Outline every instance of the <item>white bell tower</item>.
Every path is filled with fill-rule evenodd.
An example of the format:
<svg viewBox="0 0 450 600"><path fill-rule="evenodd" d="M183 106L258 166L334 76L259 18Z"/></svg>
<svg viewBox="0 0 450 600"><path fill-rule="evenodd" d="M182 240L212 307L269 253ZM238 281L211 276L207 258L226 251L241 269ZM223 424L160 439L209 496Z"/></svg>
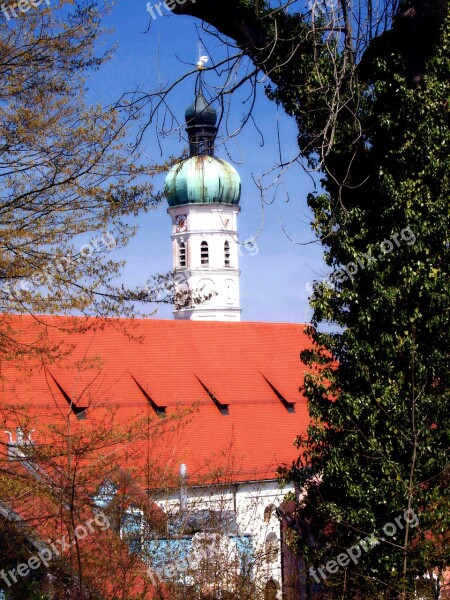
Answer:
<svg viewBox="0 0 450 600"><path fill-rule="evenodd" d="M239 294L239 272L238 264L239 250L237 224L241 186L239 175L232 165L214 156L214 143L217 132L216 124L217 112L205 101L199 78L199 89L194 102L185 112L190 145L190 157L173 166L166 179L165 190L169 205L168 212L172 220L172 236L176 294L181 302L173 313L176 319L219 321L239 321L241 312Z"/></svg>

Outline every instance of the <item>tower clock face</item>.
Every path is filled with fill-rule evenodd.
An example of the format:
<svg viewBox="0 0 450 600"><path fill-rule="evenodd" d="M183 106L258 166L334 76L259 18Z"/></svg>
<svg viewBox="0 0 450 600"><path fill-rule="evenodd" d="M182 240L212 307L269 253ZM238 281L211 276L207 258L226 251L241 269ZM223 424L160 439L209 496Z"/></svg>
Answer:
<svg viewBox="0 0 450 600"><path fill-rule="evenodd" d="M175 225L176 223L176 231L177 233L181 233L187 231L187 215L183 214L184 215L177 215Z"/></svg>

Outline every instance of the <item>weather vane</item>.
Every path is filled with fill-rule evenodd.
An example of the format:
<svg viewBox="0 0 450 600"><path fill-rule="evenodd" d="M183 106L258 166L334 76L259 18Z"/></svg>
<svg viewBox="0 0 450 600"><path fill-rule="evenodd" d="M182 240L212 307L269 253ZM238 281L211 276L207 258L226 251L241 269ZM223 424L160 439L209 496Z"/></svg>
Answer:
<svg viewBox="0 0 450 600"><path fill-rule="evenodd" d="M197 64L197 69L201 71L205 69L205 64L209 61L209 57L206 55L202 54L203 50L203 47L200 41L199 44L199 53L198 51L199 58Z"/></svg>

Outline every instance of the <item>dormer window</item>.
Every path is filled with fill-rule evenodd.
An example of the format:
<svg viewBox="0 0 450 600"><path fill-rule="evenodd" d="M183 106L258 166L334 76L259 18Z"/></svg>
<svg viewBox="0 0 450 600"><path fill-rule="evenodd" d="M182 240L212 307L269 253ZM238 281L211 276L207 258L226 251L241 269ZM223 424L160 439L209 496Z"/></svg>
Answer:
<svg viewBox="0 0 450 600"><path fill-rule="evenodd" d="M201 265L204 266L208 266L209 264L209 251L208 244L206 241L202 241L201 244Z"/></svg>
<svg viewBox="0 0 450 600"><path fill-rule="evenodd" d="M228 241L225 241L224 248L224 263L226 267L230 267L231 263L230 252L230 245Z"/></svg>
<svg viewBox="0 0 450 600"><path fill-rule="evenodd" d="M179 264L180 268L185 268L186 266L186 246L185 244L182 240L179 245Z"/></svg>

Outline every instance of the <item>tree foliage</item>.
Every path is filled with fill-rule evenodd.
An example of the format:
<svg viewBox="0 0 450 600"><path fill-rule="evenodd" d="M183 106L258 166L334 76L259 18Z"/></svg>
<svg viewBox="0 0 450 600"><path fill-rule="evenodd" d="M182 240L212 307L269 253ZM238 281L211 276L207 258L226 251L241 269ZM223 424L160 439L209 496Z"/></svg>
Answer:
<svg viewBox="0 0 450 600"><path fill-rule="evenodd" d="M161 198L153 192L149 177L166 169L167 164L150 169L141 162L138 151L132 154L127 136L139 115L132 107L86 106L87 78L111 58L112 51L98 52L107 32L102 29L101 22L108 9L93 2L63 0L50 4L30 5L25 13L13 3L6 3L0 15L0 72L2 83L0 94L0 238L0 309L2 313L65 314L74 312L93 315L131 314L133 308L128 301L155 300L157 293L153 290L163 283L164 277L155 278L146 289L126 290L113 284L122 264L111 252L124 246L137 229L131 223L132 218L158 204ZM0 330L0 352L13 354L22 351L5 317Z"/></svg>
<svg viewBox="0 0 450 600"><path fill-rule="evenodd" d="M163 419L155 416L152 410L135 412L125 425L116 406L106 406L95 393L87 393L86 404L90 419L78 419L73 411L47 408L46 417L26 404L2 405L0 412L0 424L11 433L12 442L0 444L0 535L2 551L0 557L0 589L5 590L7 599L112 600L138 600L153 598L153 583L146 575L149 554L145 545L156 536L164 535L166 518L148 491L177 485L178 480L167 472L167 466L161 459L161 441L176 440L189 415L189 411L180 409ZM36 568L21 576L11 576L11 571L28 562L32 556L45 557ZM136 541L145 546L142 551L136 551Z"/></svg>
<svg viewBox="0 0 450 600"><path fill-rule="evenodd" d="M334 192L309 197L317 233L327 241L326 261L335 273L332 286L318 287L313 300L315 326L325 321L337 323L344 331L333 335L320 333L311 327L312 338L331 352L319 377L308 377L304 385L316 423L310 429L308 438L298 442L307 452L292 473L304 485L312 474L322 477L319 484L308 486L308 501L319 510L301 509L312 526L323 535L330 526L335 534L313 558L348 547L362 533L381 533L383 525L412 506L420 517L420 527L405 537L405 530L378 546L359 566L357 590L364 589L374 597L396 597L407 573L411 595L415 576L450 563L445 538L449 529L448 476L448 440L449 336L449 193L448 32L429 64L423 86L410 89L397 54L379 62L375 81L364 101L367 118L375 123L367 137L367 181L361 188L361 201L336 212ZM350 278L340 269L347 267L349 273L355 264L357 273ZM315 351L304 359L312 362L318 357ZM382 586L371 579L375 573L383 582Z"/></svg>

